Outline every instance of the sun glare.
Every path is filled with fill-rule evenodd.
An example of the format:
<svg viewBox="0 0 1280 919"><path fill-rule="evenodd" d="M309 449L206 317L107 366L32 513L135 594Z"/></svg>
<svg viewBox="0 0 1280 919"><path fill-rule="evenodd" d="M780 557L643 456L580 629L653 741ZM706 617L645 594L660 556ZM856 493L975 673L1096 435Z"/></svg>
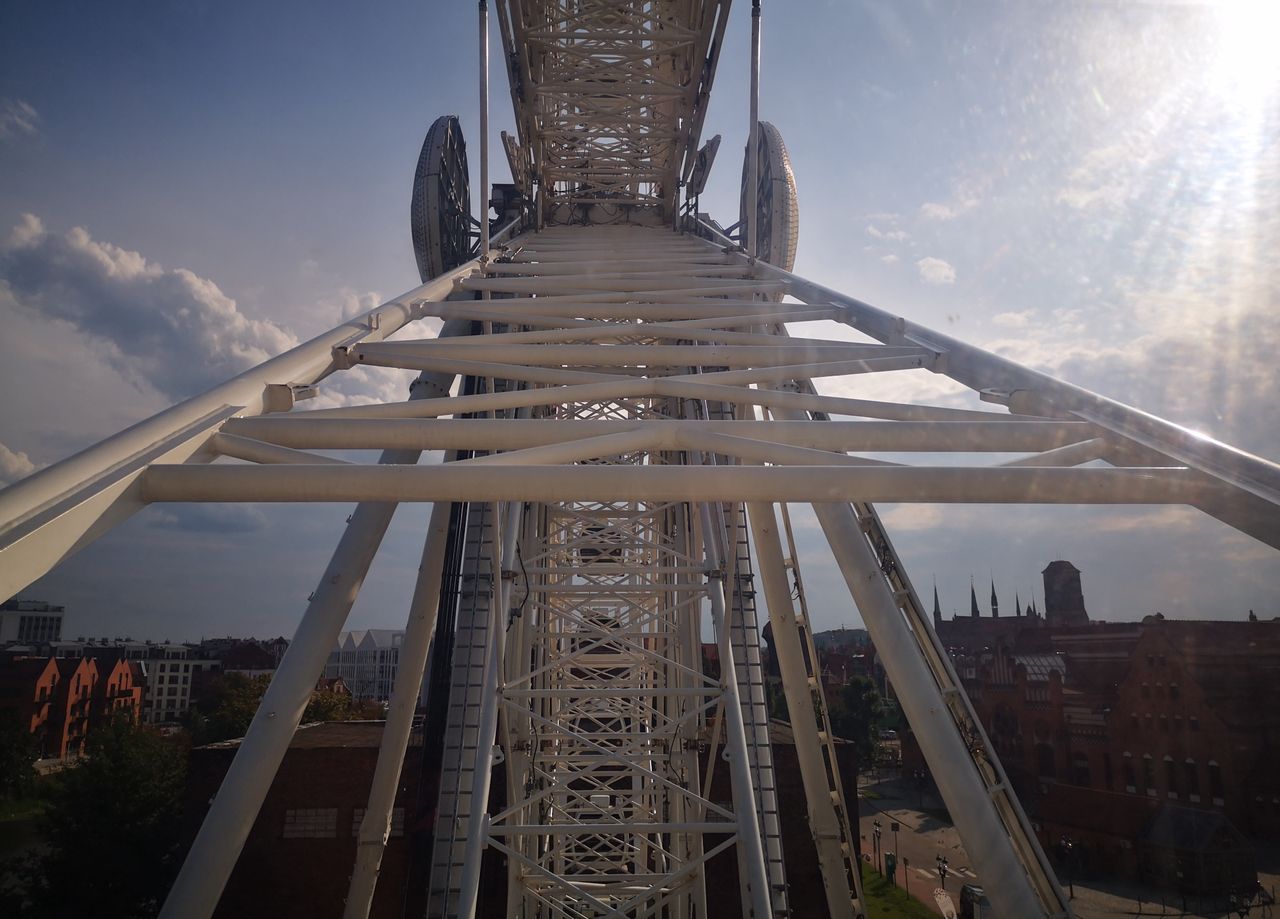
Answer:
<svg viewBox="0 0 1280 919"><path fill-rule="evenodd" d="M1217 37L1216 57L1211 69L1216 87L1224 97L1243 104L1260 103L1273 96L1280 81L1280 55L1277 51L1277 38L1280 34L1280 4L1270 0L1217 0L1213 6Z"/></svg>

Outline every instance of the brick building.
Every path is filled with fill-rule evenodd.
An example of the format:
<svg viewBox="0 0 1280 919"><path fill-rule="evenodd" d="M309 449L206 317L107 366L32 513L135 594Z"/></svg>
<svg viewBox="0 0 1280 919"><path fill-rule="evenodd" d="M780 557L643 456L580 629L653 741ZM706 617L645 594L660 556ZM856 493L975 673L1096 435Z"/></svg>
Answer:
<svg viewBox="0 0 1280 919"><path fill-rule="evenodd" d="M1139 876L1187 892L1223 890L1248 884L1253 878L1252 840L1275 842L1280 832L1280 621L1172 621L1156 614L1138 622L1031 629L979 652L958 651L958 671L1002 762L1046 848L1052 853L1064 837L1073 840L1075 868ZM904 746L904 766L922 767L917 747Z"/></svg>
<svg viewBox="0 0 1280 919"><path fill-rule="evenodd" d="M227 884L213 917L301 915L316 917L340 917L355 859L357 830L365 807L377 758L383 721L312 724L298 728ZM386 846L370 916L389 919L425 914L426 886L438 780L424 775L422 735L419 729L411 736L396 796L391 835ZM779 804L792 916L825 915L825 899L815 848L807 823L803 785L789 725L773 721L771 735L779 785ZM192 749L184 814L187 841L192 840L241 741L230 741ZM736 853L731 846L707 864L708 890L716 894L716 917L739 917ZM506 869L496 849L487 849L482 870L477 917L506 916ZM711 800L731 806L729 764L717 756ZM851 745L837 745L838 766L846 789L857 787ZM492 784L491 812L503 806L505 779L498 766Z"/></svg>
<svg viewBox="0 0 1280 919"><path fill-rule="evenodd" d="M91 708L91 728L109 722L113 717L124 716L132 723L141 723L143 694L145 685L145 670L139 662L118 657L113 660L107 658L95 659L99 673L92 693Z"/></svg>
<svg viewBox="0 0 1280 919"><path fill-rule="evenodd" d="M15 659L0 659L0 718L14 718L36 738L38 755L43 758L49 755L49 729L53 708L53 700L59 680L59 671L56 662L49 658L19 658Z"/></svg>
<svg viewBox="0 0 1280 919"><path fill-rule="evenodd" d="M64 758L78 756L82 751L89 732L93 696L99 676L96 660L89 658L57 659L53 661L58 671L47 724L46 756Z"/></svg>

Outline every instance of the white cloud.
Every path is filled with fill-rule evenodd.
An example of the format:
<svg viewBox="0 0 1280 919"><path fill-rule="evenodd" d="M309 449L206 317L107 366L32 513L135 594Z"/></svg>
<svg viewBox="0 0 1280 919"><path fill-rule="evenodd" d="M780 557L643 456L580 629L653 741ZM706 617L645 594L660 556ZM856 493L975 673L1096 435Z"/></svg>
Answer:
<svg viewBox="0 0 1280 919"><path fill-rule="evenodd" d="M0 139L19 136L29 136L39 133L40 115L33 106L21 99L6 98L0 101Z"/></svg>
<svg viewBox="0 0 1280 919"><path fill-rule="evenodd" d="M888 254L881 257L881 261L886 264L891 265L897 263L900 257L895 254Z"/></svg>
<svg viewBox="0 0 1280 919"><path fill-rule="evenodd" d="M956 216L956 212L948 205L932 202L926 202L920 209L921 216L927 219L943 221L951 220Z"/></svg>
<svg viewBox="0 0 1280 919"><path fill-rule="evenodd" d="M0 485L9 485L31 474L37 468L26 453L12 450L0 442Z"/></svg>
<svg viewBox="0 0 1280 919"><path fill-rule="evenodd" d="M869 224L866 229L867 234L877 239L889 241L904 241L908 238L908 234L901 230L882 230L873 224Z"/></svg>
<svg viewBox="0 0 1280 919"><path fill-rule="evenodd" d="M0 299L27 313L67 322L93 341L105 361L128 379L145 383L171 398L184 398L214 385L297 344L296 336L272 322L248 318L214 282L185 269L168 270L137 253L93 238L79 226L62 236L48 231L37 217L27 214L0 248Z"/></svg>
<svg viewBox="0 0 1280 919"><path fill-rule="evenodd" d="M1008 328L1013 328L1020 329L1028 326L1033 314L1031 309L1015 312L1003 312L996 315L992 318L992 322L996 325Z"/></svg>
<svg viewBox="0 0 1280 919"><path fill-rule="evenodd" d="M933 257L925 257L916 262L920 279L928 284L937 285L949 285L954 283L956 279L956 273L954 267L944 260Z"/></svg>

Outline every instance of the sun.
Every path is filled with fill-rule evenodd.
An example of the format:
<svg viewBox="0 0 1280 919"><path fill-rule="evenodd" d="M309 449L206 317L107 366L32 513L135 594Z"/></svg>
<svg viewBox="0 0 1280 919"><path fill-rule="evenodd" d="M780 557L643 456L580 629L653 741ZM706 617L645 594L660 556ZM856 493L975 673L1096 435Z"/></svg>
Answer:
<svg viewBox="0 0 1280 919"><path fill-rule="evenodd" d="M1243 104L1260 103L1273 96L1280 81L1280 55L1277 51L1277 37L1280 33L1280 4L1272 0L1216 0L1211 6L1216 33L1216 55L1209 71L1216 89L1226 98Z"/></svg>

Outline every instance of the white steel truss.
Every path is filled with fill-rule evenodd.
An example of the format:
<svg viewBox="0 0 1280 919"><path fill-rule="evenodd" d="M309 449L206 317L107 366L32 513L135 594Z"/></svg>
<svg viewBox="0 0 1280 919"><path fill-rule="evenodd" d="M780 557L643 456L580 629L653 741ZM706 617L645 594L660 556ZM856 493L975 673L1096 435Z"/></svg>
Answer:
<svg viewBox="0 0 1280 919"><path fill-rule="evenodd" d="M663 214L668 221L675 212L679 184L691 171L731 0L632 0L620 3L601 0L501 0L499 14L522 155L540 184L539 212L557 222L570 222L593 206L598 219L645 219L646 212Z"/></svg>
<svg viewBox="0 0 1280 919"><path fill-rule="evenodd" d="M848 808L840 788L786 504L811 504L998 915L1067 916L1070 909L871 503L1191 504L1274 547L1280 546L1280 466L1025 368L759 261L704 224L674 226L677 185L691 172L729 0L501 0L499 11L520 137L509 148L540 196L533 219L509 223L478 258L220 386L0 492L0 595L13 595L93 538L148 504L175 501L350 501L358 504L164 907L167 917L210 916L398 502L434 502L390 708L358 847L345 916L367 916L438 610L450 602L472 637L455 665L449 817L437 829L429 914L473 917L486 847L506 856L508 915L524 917L714 917L704 869L724 852L737 857L743 915L790 915L767 730L762 732L753 583L757 577L774 634L829 915L862 912ZM912 369L948 375L1002 412L821 395L821 380ZM409 402L308 411L296 407L327 378L361 364L419 371ZM451 518L463 503L477 543L467 567L450 560ZM731 804L713 801L705 761L725 746L731 771ZM786 324L823 319L845 324L857 340L790 337ZM391 340L410 321L434 317L445 323L434 339ZM705 618L718 641L719 678L704 676L701 649ZM441 593L448 564L472 579L466 605ZM505 764L505 805L489 814L491 775ZM957 453L945 467L904 462L912 454ZM333 453L382 450L376 464ZM422 451L444 451L444 463L418 465ZM1021 456L984 463L984 453Z"/></svg>

